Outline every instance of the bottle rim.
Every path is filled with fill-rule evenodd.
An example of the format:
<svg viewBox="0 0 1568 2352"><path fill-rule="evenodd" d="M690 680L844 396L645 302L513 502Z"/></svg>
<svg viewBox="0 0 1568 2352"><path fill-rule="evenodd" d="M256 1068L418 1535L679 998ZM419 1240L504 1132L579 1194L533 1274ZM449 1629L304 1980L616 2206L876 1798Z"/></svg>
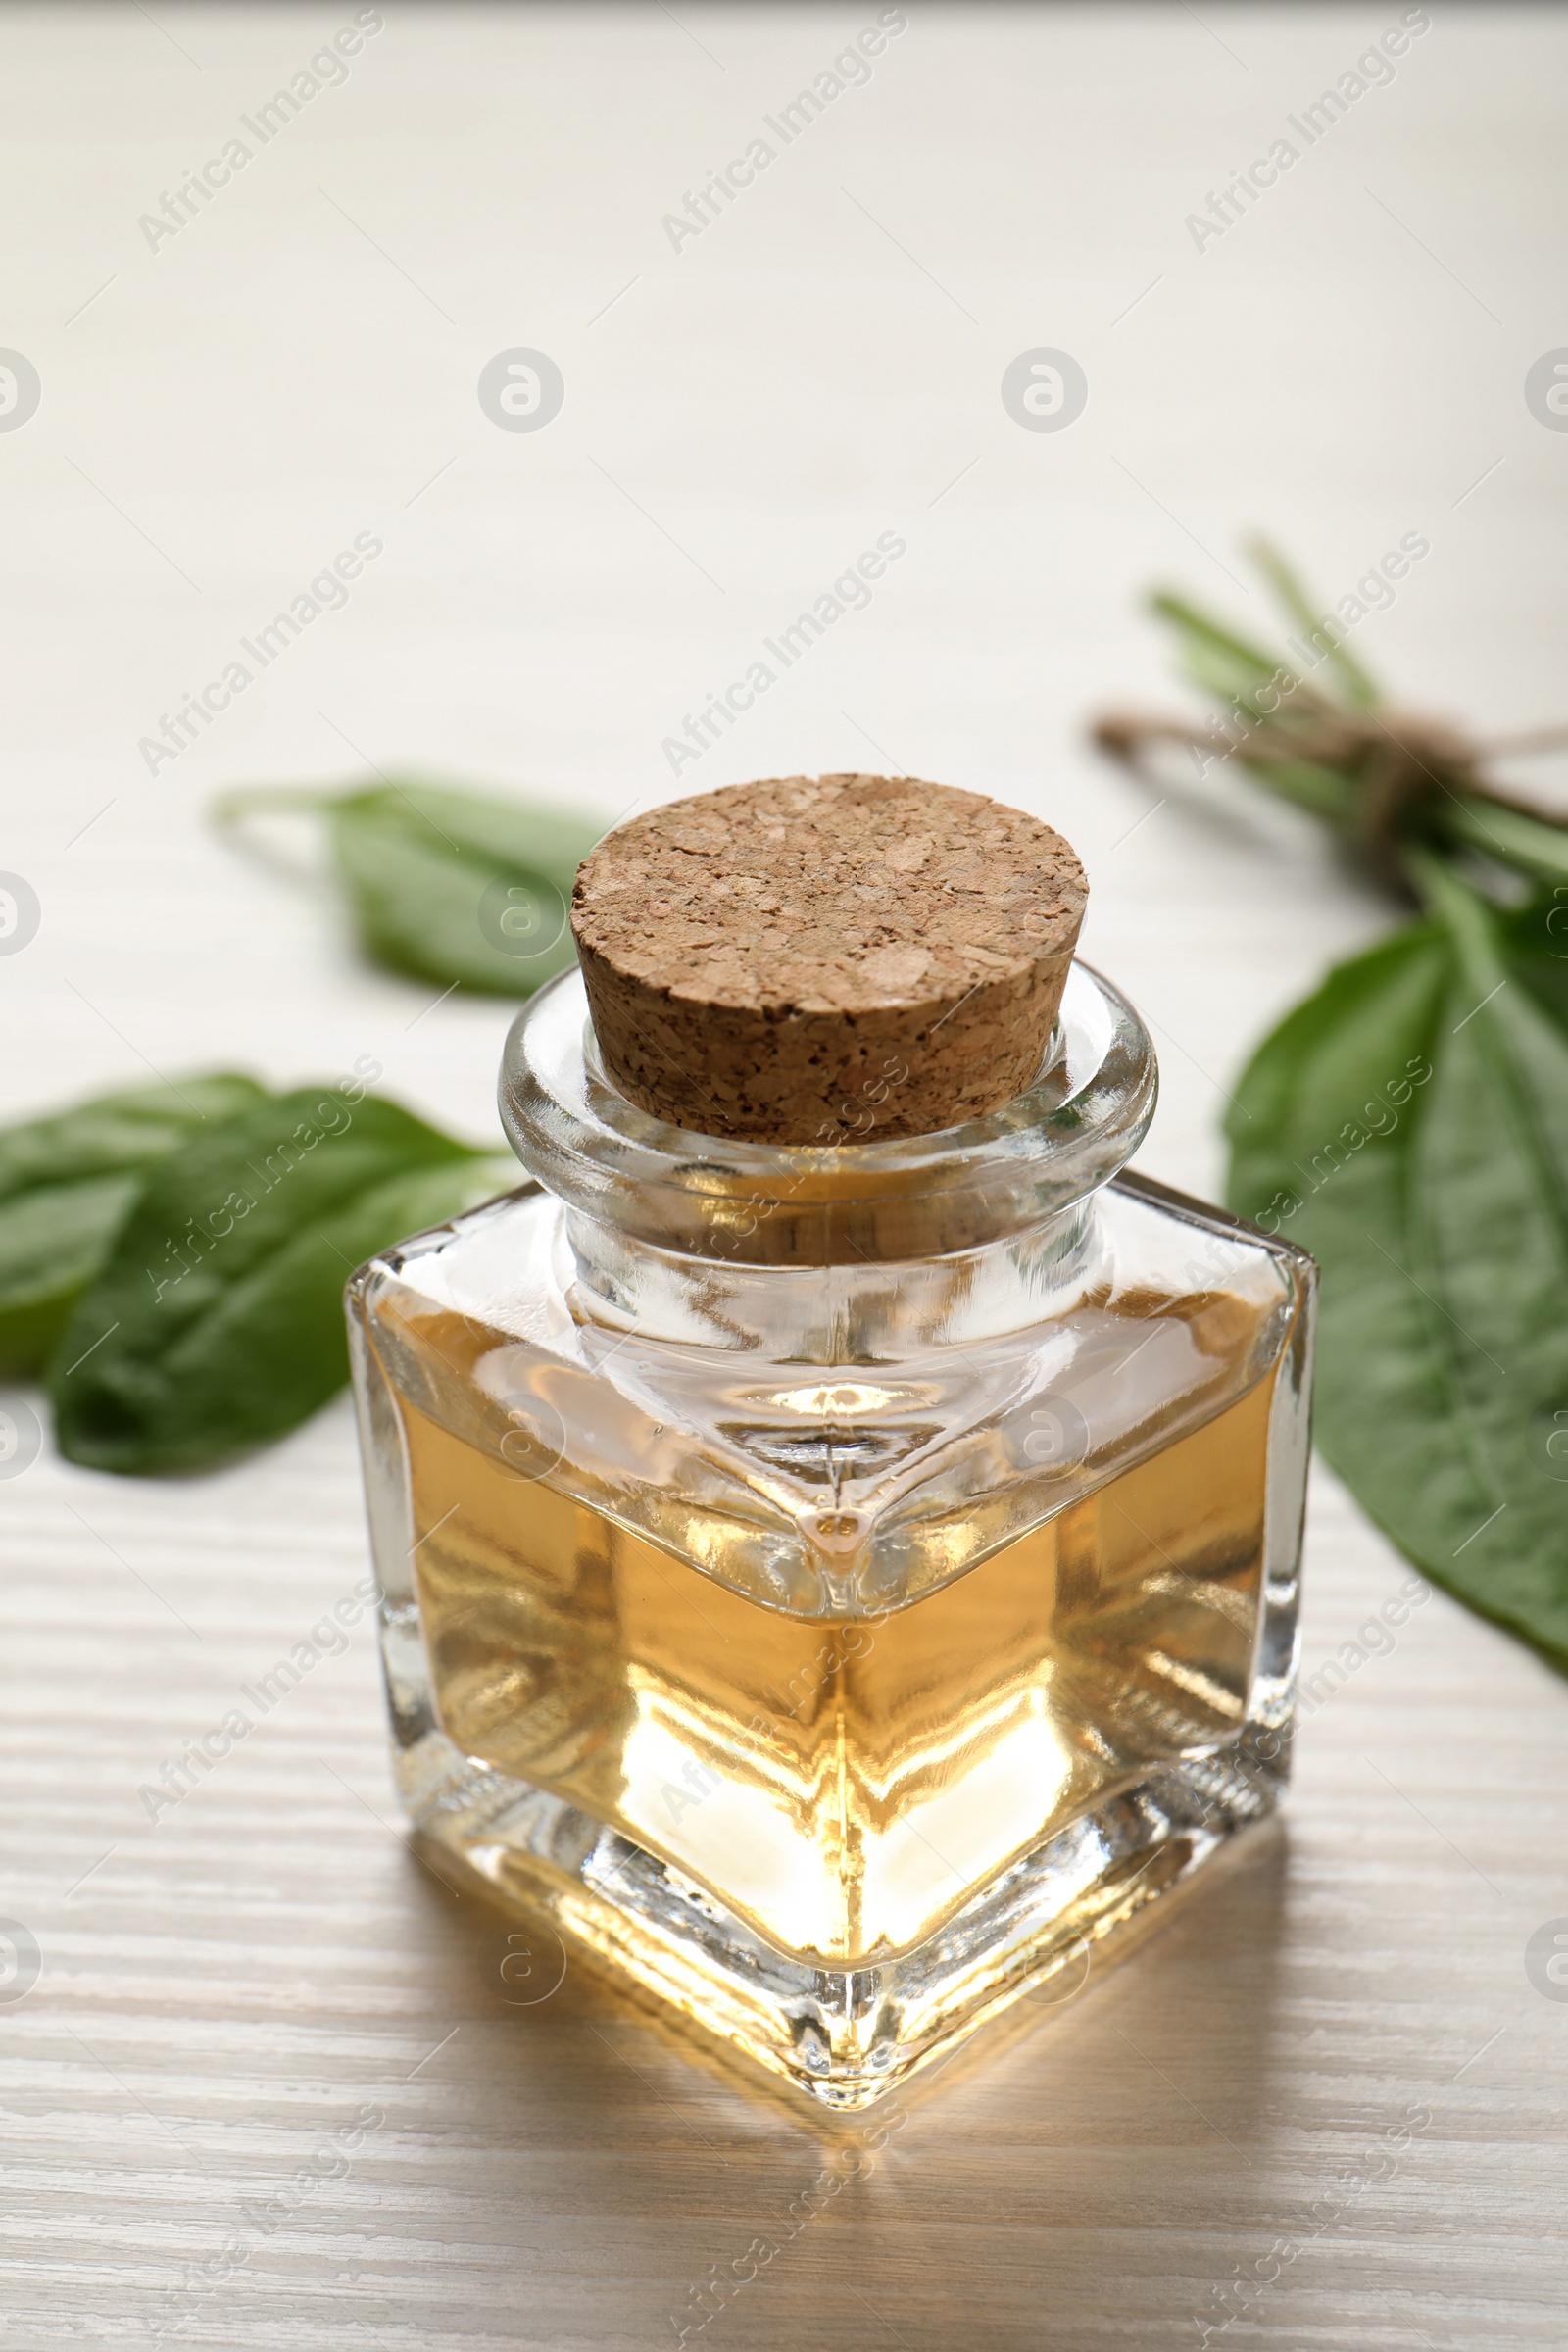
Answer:
<svg viewBox="0 0 1568 2352"><path fill-rule="evenodd" d="M828 1263L941 1254L1023 1232L1068 1211L1124 1166L1148 1129L1157 1095L1157 1062L1148 1031L1128 1000L1092 966L1074 959L1047 1056L1031 1085L996 1112L932 1134L802 1148L707 1135L657 1119L623 1097L606 1072L592 1028L581 971L563 972L535 995L514 1022L503 1054L498 1100L503 1127L525 1169L570 1207L656 1247L735 1263Z"/></svg>

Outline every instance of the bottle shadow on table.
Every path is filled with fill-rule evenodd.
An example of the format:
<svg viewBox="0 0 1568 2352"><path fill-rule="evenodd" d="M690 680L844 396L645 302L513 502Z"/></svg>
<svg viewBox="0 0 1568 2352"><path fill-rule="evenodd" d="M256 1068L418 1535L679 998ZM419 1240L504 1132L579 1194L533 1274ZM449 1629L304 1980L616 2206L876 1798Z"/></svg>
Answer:
<svg viewBox="0 0 1568 2352"><path fill-rule="evenodd" d="M1268 2110L1267 2079L1288 1850L1284 1827L1276 1819L1242 1837L1191 1883L1173 1888L1101 1946L1080 1945L1056 1974L909 2082L863 2111L835 2115L733 2053L726 2044L625 1986L534 1911L495 1903L485 1883L443 1848L430 1866L448 1892L416 1873L433 1940L432 2020L446 2015L479 2033L487 2057L486 2097L499 2108L521 2099L533 2120L549 2109L584 2127L596 2112L620 2117L652 2100L755 2140L759 2132L829 2157L862 2148L897 2114L912 2147L957 2131L967 2139L1031 2122L1036 2131L1091 2125L1102 2145L1195 2097L1219 2138L1243 2148Z"/></svg>

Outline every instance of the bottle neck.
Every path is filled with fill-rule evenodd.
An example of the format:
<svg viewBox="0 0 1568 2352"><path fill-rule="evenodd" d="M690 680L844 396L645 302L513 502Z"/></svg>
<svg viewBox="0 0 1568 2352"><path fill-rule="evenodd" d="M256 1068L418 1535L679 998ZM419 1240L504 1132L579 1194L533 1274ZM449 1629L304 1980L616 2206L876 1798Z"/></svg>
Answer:
<svg viewBox="0 0 1568 2352"><path fill-rule="evenodd" d="M1147 1031L1126 1000L1088 966L1073 964L1048 1057L1032 1084L998 1112L937 1134L822 1148L772 1147L703 1135L654 1119L624 1098L606 1075L588 1017L581 973L564 974L539 993L512 1028L503 1066L499 1109L523 1165L562 1201L585 1309L598 1316L651 1317L674 1330L732 1316L741 1330L807 1332L845 1314L873 1334L903 1315L911 1331L990 1330L1024 1298L1037 1315L1083 1281L1096 1227L1092 1199L1136 1150L1153 1110L1158 1076Z"/></svg>
<svg viewBox="0 0 1568 2352"><path fill-rule="evenodd" d="M1020 1230L962 1249L908 1258L867 1253L828 1265L740 1264L660 1246L621 1225L567 1208L562 1238L570 1262L563 1268L576 1313L611 1330L686 1346L760 1351L772 1359L813 1364L877 1363L941 1347L980 1343L1066 1312L1102 1275L1097 1197L1090 1196Z"/></svg>

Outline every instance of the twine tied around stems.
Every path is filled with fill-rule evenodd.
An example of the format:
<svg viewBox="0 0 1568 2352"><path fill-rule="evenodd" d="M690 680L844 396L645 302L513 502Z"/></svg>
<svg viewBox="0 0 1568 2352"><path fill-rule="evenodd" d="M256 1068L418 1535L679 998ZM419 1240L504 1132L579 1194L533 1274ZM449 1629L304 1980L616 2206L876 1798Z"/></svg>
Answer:
<svg viewBox="0 0 1568 2352"><path fill-rule="evenodd" d="M1482 772L1487 762L1501 755L1523 756L1568 747L1568 724L1480 743L1447 721L1396 709L1348 710L1298 679L1282 690L1275 712L1265 716L1243 710L1231 723L1216 719L1205 724L1136 711L1107 711L1093 726L1095 744L1148 781L1155 778L1149 755L1157 744L1177 745L1221 760L1234 757L1266 774L1272 767L1307 765L1338 775L1354 788L1341 821L1343 829L1384 878L1411 890L1401 852L1421 805L1443 796L1489 804L1546 824L1560 825L1563 818L1549 808L1501 789Z"/></svg>

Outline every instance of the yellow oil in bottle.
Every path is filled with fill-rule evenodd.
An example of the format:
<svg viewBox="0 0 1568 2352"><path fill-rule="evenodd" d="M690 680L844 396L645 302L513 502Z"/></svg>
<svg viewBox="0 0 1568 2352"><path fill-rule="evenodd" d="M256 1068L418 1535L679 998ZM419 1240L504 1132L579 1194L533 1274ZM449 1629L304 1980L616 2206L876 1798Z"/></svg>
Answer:
<svg viewBox="0 0 1568 2352"><path fill-rule="evenodd" d="M795 1615L738 1592L591 1508L525 1477L402 1399L419 1605L440 1729L468 1755L558 1794L656 1854L788 1952L843 1965L889 1957L920 1942L1011 1859L1157 1764L1224 1740L1245 1715L1261 1591L1271 1371L1233 1404L933 1592L870 1617Z"/></svg>

